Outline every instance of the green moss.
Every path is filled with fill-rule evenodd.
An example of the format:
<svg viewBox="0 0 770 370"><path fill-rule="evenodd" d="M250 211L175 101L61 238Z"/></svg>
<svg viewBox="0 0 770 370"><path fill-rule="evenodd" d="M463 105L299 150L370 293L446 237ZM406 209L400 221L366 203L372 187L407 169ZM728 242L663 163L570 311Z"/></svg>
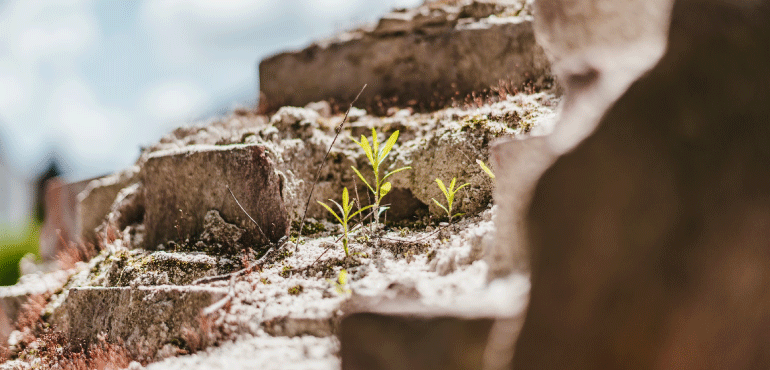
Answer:
<svg viewBox="0 0 770 370"><path fill-rule="evenodd" d="M316 222L311 222L307 220L303 226L302 231L303 236L313 235L319 233L327 231L325 227L322 223ZM294 237L298 236L297 231L300 225L298 221L292 221L292 229L291 236Z"/></svg>
<svg viewBox="0 0 770 370"><path fill-rule="evenodd" d="M290 265L285 265L282 269L279 275L285 278L287 278L290 276L293 269L294 268Z"/></svg>
<svg viewBox="0 0 770 370"><path fill-rule="evenodd" d="M520 122L519 127L522 133L526 133L530 132L533 126L532 122L528 121L521 121L521 124Z"/></svg>
<svg viewBox="0 0 770 370"><path fill-rule="evenodd" d="M289 248L284 248L284 249L280 251L276 257L276 260L274 261L278 262L282 261L289 257L293 256L294 252L288 249Z"/></svg>
<svg viewBox="0 0 770 370"><path fill-rule="evenodd" d="M236 270L242 265L239 260L199 254L195 255L177 252L171 253L159 251L149 254L145 251L137 250L130 251L119 251L106 259L104 267L98 269L104 272L104 283L108 286L126 286L136 279L151 284L169 283L174 284L188 284L197 279L204 277ZM99 278L92 271L93 279Z"/></svg>
<svg viewBox="0 0 770 370"><path fill-rule="evenodd" d="M291 295L298 295L302 293L304 289L303 286L299 285L297 285L288 289L288 293Z"/></svg>
<svg viewBox="0 0 770 370"><path fill-rule="evenodd" d="M466 132L486 127L489 121L486 115L475 115L473 116L468 116L462 119L460 123L460 127L459 131Z"/></svg>

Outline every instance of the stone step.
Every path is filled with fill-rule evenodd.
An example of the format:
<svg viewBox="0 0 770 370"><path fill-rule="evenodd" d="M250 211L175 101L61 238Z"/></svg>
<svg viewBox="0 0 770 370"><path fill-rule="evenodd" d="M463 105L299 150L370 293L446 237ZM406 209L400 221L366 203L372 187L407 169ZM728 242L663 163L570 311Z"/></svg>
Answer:
<svg viewBox="0 0 770 370"><path fill-rule="evenodd" d="M380 307L375 310L352 313L342 319L339 331L341 347L342 370L388 370L392 369L435 370L467 370L496 367L485 367L485 355L490 336L494 328L502 328L505 333L494 336L504 340L503 347L512 347L523 318L519 315L507 317L480 310L474 313L464 309L440 309L425 307L412 303L391 303ZM512 354L503 349L502 353L492 353L497 357L508 359Z"/></svg>
<svg viewBox="0 0 770 370"><path fill-rule="evenodd" d="M227 288L207 288L187 286L154 286L152 287L91 287L70 289L65 305L66 313L66 330L73 344L86 346L99 341L100 334L109 342L122 343L134 358L153 359L164 346L171 345L177 348L185 347L192 340L200 340L207 334L205 324L200 315L201 311L227 295Z"/></svg>
<svg viewBox="0 0 770 370"><path fill-rule="evenodd" d="M30 296L41 295L54 292L61 289L67 281L72 272L63 270L59 270L45 274L30 274L22 276L20 280L16 285L4 287L0 287L0 343L5 343L8 337L15 327L15 322L23 306L28 300Z"/></svg>
<svg viewBox="0 0 770 370"><path fill-rule="evenodd" d="M158 244L173 240L177 241L199 236L204 230L204 218L210 210L217 210L225 221L246 230L239 241L244 245L263 244L276 241L288 233L289 221L281 193L281 180L275 172L273 164L267 157L263 145L229 145L225 146L193 145L182 149L161 151L151 154L142 168L141 174L144 190L146 245L148 249L154 249ZM260 226L255 226L238 206L228 191L228 186L241 204Z"/></svg>
<svg viewBox="0 0 770 370"><path fill-rule="evenodd" d="M260 92L260 106L263 111L272 111L284 105L303 106L311 102L322 100L349 101L354 98L364 84L369 84L356 106L367 108L383 108L378 104L430 108L442 107L454 99L462 100L470 93L483 91L504 81L511 88L519 88L524 84L550 75L550 66L542 49L536 44L530 16L463 18L458 9L430 10L423 9L386 15L374 30L361 30L344 34L332 40L314 44L304 50L282 53L263 60L259 66Z"/></svg>

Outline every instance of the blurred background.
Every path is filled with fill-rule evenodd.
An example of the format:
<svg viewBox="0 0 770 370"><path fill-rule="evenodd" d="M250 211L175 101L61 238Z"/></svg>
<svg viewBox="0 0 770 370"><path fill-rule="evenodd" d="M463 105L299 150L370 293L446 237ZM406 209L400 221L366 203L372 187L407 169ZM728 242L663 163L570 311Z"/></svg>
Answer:
<svg viewBox="0 0 770 370"><path fill-rule="evenodd" d="M140 146L151 144L174 127L225 112L237 106L255 106L258 92L257 62L265 57L284 50L301 48L313 41L356 26L374 21L392 8L417 6L422 0L170 0L142 1L34 0L0 1L0 285L14 284L19 277L18 260L27 253L37 254L39 229L42 221L42 192L46 180L57 176L76 181L107 174L131 165L138 156Z"/></svg>

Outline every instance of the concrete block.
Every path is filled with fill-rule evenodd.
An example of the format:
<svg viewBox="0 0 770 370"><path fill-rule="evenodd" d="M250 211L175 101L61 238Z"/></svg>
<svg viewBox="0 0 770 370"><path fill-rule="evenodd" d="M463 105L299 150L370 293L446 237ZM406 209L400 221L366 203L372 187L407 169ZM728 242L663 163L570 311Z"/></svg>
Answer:
<svg viewBox="0 0 770 370"><path fill-rule="evenodd" d="M281 194L282 183L261 145L233 145L223 146L193 145L182 149L156 152L149 156L142 169L141 176L144 185L146 244L150 249L164 242L199 238L204 229L204 220L209 211L216 210L226 222L245 230L239 241L244 245L261 245L278 240L288 233L289 221ZM228 186L241 204L260 226L254 225L238 206L228 191Z"/></svg>

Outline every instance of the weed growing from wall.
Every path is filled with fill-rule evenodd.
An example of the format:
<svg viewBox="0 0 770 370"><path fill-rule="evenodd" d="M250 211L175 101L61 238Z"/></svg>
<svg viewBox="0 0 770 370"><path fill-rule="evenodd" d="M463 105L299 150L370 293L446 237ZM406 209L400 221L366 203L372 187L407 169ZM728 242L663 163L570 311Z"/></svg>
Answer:
<svg viewBox="0 0 770 370"><path fill-rule="evenodd" d="M351 167L355 172L373 194L374 196L373 211L373 223L375 227L378 222L380 215L388 209L380 206L381 199L390 191L392 187L391 183L384 181L393 174L412 168L408 166L399 168L384 174L384 176L380 177L380 167L397 141L399 135L399 131L395 131L381 147L378 140L376 130L372 127L372 144L370 144L368 139L362 134L360 141L353 139L364 151L371 165L374 178L374 183L370 184L358 169Z"/></svg>
<svg viewBox="0 0 770 370"><path fill-rule="evenodd" d="M369 205L359 209L351 214L351 212L354 203L350 202L349 195L347 188L343 188L342 197L342 205L333 200L329 199L339 209L340 213L338 214L328 205L320 201L317 202L328 210L336 218L343 228L343 236L342 240L343 246L346 256L350 255L348 246L349 240L348 236L349 230L348 224L351 219L361 212L373 206Z"/></svg>
<svg viewBox="0 0 770 370"><path fill-rule="evenodd" d="M453 178L448 189L441 180L437 178L435 181L443 193L447 202L447 206L445 206L440 203L433 198L431 198L437 205L447 213L450 224L454 217L462 216L462 213L452 214L453 209L453 205L456 193L464 187L471 185L468 183L464 184L455 189L456 182L456 178Z"/></svg>

